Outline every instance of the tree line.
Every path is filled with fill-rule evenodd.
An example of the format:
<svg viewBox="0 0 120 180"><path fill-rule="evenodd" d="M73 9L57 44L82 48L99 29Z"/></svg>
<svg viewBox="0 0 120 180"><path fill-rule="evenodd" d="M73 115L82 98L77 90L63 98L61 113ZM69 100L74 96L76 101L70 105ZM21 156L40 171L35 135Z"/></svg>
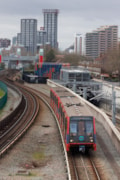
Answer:
<svg viewBox="0 0 120 180"><path fill-rule="evenodd" d="M65 53L58 51L53 50L55 49L51 49L45 53L44 61L47 62L55 62L70 63L71 66L77 66L81 64L87 65L89 64L93 65L97 67L99 66L101 69L101 73L105 73L109 74L110 77L113 77L115 74L118 78L120 82L120 45L118 49L110 50L100 55L99 60L94 60L85 56L78 55L74 53ZM59 54L63 55L61 59L60 57L59 59L58 54L61 55Z"/></svg>

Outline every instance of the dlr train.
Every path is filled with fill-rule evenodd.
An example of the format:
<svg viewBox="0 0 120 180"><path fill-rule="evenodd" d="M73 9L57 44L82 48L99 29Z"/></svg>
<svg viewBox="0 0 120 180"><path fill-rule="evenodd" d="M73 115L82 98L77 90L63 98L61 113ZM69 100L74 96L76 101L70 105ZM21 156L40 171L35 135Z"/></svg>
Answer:
<svg viewBox="0 0 120 180"><path fill-rule="evenodd" d="M71 150L69 149L76 148L76 146L79 150L80 151L84 152L90 150L88 149L96 150L96 134L95 123L95 119L91 114L89 109L82 103L81 103L80 99L67 89L60 87L52 87L50 91L50 103L58 119L59 124L61 129L65 144L67 152Z"/></svg>

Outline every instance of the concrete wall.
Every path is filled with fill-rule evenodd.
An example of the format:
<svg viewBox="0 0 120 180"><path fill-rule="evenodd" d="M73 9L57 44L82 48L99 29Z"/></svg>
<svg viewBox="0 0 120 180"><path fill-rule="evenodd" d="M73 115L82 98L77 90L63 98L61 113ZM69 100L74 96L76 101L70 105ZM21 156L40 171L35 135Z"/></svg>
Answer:
<svg viewBox="0 0 120 180"><path fill-rule="evenodd" d="M113 124L106 114L98 108L93 105L78 95L69 89L68 90L70 91L80 99L80 101L81 101L86 104L86 105L91 111L93 115L100 124L101 122L102 126L103 126L110 137L112 141L115 146L117 151L120 152L120 133ZM48 79L47 82L48 85L52 87L60 86L62 86Z"/></svg>

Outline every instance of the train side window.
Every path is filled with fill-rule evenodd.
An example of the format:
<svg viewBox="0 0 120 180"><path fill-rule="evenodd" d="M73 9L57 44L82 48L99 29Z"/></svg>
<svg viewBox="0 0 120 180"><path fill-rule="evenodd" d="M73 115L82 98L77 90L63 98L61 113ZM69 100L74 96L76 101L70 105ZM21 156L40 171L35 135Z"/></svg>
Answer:
<svg viewBox="0 0 120 180"><path fill-rule="evenodd" d="M57 101L57 108L58 106L58 97L56 103Z"/></svg>
<svg viewBox="0 0 120 180"><path fill-rule="evenodd" d="M52 101L54 98L54 94L52 92Z"/></svg>
<svg viewBox="0 0 120 180"><path fill-rule="evenodd" d="M55 101L55 94L53 97L53 101Z"/></svg>
<svg viewBox="0 0 120 180"><path fill-rule="evenodd" d="M56 103L56 95L54 98L54 103Z"/></svg>
<svg viewBox="0 0 120 180"><path fill-rule="evenodd" d="M65 136L66 138L67 130L67 118L65 118Z"/></svg>
<svg viewBox="0 0 120 180"><path fill-rule="evenodd" d="M51 100L52 98L52 92L51 90L50 94Z"/></svg>
<svg viewBox="0 0 120 180"><path fill-rule="evenodd" d="M55 97L55 105L56 103L56 95Z"/></svg>
<svg viewBox="0 0 120 180"><path fill-rule="evenodd" d="M62 130L63 128L64 114L62 110L62 123L61 121L62 125Z"/></svg>
<svg viewBox="0 0 120 180"><path fill-rule="evenodd" d="M55 103L57 106L57 97L55 95Z"/></svg>
<svg viewBox="0 0 120 180"><path fill-rule="evenodd" d="M64 137L65 135L65 113L63 111L63 127Z"/></svg>
<svg viewBox="0 0 120 180"><path fill-rule="evenodd" d="M61 103L60 105L60 121L61 119L61 112L62 114Z"/></svg>

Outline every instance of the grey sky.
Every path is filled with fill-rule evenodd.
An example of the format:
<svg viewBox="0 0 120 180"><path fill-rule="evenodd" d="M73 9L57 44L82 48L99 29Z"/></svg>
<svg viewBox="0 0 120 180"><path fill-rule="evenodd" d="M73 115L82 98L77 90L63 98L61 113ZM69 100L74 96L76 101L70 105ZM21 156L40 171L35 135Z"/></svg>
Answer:
<svg viewBox="0 0 120 180"><path fill-rule="evenodd" d="M58 37L59 47L60 49L64 49L70 46L74 41L74 37L75 33L80 33L84 35L86 32L90 32L93 30L98 28L103 25L118 25L118 29L120 26L120 1L118 0L82 0L84 1L78 0L25 0L1 0L0 7L0 38L8 38L12 39L12 37L17 35L18 32L20 32L20 19L25 18L36 18L38 21L38 29L39 31L39 27L43 26L43 16L42 9L59 9L58 22Z"/></svg>

